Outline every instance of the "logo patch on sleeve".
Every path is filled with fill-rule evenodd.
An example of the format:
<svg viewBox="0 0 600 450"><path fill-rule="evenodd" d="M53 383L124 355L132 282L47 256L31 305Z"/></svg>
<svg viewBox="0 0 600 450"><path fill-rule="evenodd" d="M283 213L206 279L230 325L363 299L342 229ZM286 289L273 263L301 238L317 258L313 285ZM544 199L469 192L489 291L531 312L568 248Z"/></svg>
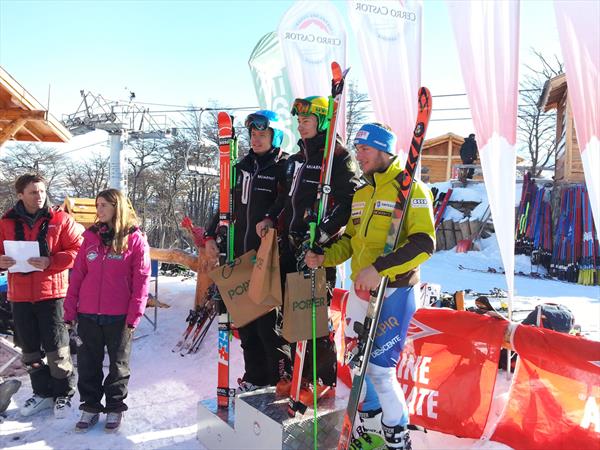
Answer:
<svg viewBox="0 0 600 450"><path fill-rule="evenodd" d="M417 199L412 199L411 204L412 207L415 208L426 208L428 207L428 203L427 199L419 198L415 198Z"/></svg>

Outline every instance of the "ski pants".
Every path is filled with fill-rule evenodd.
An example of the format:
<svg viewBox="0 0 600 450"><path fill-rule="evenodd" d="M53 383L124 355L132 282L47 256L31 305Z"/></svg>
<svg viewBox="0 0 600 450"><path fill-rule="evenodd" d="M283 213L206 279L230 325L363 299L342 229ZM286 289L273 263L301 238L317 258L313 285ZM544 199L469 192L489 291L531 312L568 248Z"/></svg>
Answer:
<svg viewBox="0 0 600 450"><path fill-rule="evenodd" d="M16 339L22 349L22 360L28 370L34 394L43 397L71 397L75 390L75 376L69 349L69 338L63 315L63 298L30 302L12 302L12 308ZM47 364L42 360L46 356Z"/></svg>
<svg viewBox="0 0 600 450"><path fill-rule="evenodd" d="M398 288L388 288L383 303L377 330L367 369L365 396L361 407L361 411L369 411L381 408L383 412L382 420L387 426L408 425L408 410L403 392L396 376L396 369L406 338L410 321L416 310L416 300L419 296L419 287L413 286ZM355 335L352 326L353 321L362 321L366 313L368 303L357 296L352 288L348 300L346 316L348 335Z"/></svg>
<svg viewBox="0 0 600 450"><path fill-rule="evenodd" d="M128 393L128 383L130 376L129 360L131 352L132 330L126 326L126 316L114 316L83 314L79 314L77 328L79 336L82 342L77 351L79 380L77 385L80 395L81 404L80 409L89 412L121 412L128 409L124 401ZM104 379L103 363L106 347L109 358L109 368L108 375ZM107 404L104 408L101 402L104 395Z"/></svg>
<svg viewBox="0 0 600 450"><path fill-rule="evenodd" d="M245 373L242 379L257 386L275 385L285 374L290 372L289 346L281 336L276 333L277 310L273 310L267 314L238 329L242 347L245 367Z"/></svg>
<svg viewBox="0 0 600 450"><path fill-rule="evenodd" d="M337 358L336 347L333 337L333 333L316 339L317 372L317 376L325 385L332 386L336 386L337 374ZM282 293L285 294L285 278L288 273L297 272L296 259L292 251L287 245L283 245L280 249L280 262L282 282ZM308 340L306 348L305 361L302 376L312 381L312 340ZM328 305L331 300L333 286L335 286L336 268L326 268L327 287L327 297ZM296 345L294 342L291 346L291 358L294 362Z"/></svg>

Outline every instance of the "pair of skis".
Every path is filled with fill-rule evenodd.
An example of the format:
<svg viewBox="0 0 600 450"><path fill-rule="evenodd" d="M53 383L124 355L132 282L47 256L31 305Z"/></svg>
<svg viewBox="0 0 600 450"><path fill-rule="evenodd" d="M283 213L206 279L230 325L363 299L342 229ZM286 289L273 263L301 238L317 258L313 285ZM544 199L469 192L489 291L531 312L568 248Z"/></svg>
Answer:
<svg viewBox="0 0 600 450"><path fill-rule="evenodd" d="M358 327L358 340L349 359L354 375L347 408L343 418L342 429L338 444L338 450L347 450L351 442L353 427L359 404L360 397L366 374L368 364L376 333L383 302L389 278L383 277L377 292L371 292L366 316L362 326ZM400 233L405 219L414 180L414 174L418 164L425 135L431 112L431 96L427 88L421 86L418 96L418 113L408 156L402 176L398 193L392 215L392 220L383 251L384 256L390 253L397 247Z"/></svg>
<svg viewBox="0 0 600 450"><path fill-rule="evenodd" d="M316 214L312 213L309 225L310 247L314 249L317 228L324 218L327 212L329 195L331 191L331 174L337 134L338 113L343 91L345 77L349 69L343 71L337 62L333 62L331 66L332 72L332 92L329 98L329 104L327 116L328 126L319 183L315 203ZM304 413L307 406L300 401L300 396L302 385L302 375L306 355L307 341L299 341L296 346L295 358L293 366L292 382L288 407L288 414L293 417L297 412ZM315 270L310 270L312 305L312 346L313 388L313 411L314 415L313 426L314 447L317 448L318 423L317 418L318 386L316 355L316 306L314 301L316 289L316 279Z"/></svg>
<svg viewBox="0 0 600 450"><path fill-rule="evenodd" d="M219 229L226 229L225 253L221 255L221 264L232 264L234 259L234 223L233 219L234 201L234 189L236 178L235 164L238 154L237 138L233 124L233 117L226 112L221 111L217 115L218 127L220 175L219 218ZM229 368L231 321L223 300L218 295L219 300L217 304L218 312L218 348L217 403L218 407L229 408L231 398L235 394L235 390L229 387Z"/></svg>
<svg viewBox="0 0 600 450"><path fill-rule="evenodd" d="M181 338L173 348L171 352L179 352L182 357L188 354L192 354L197 352L213 321L216 316L216 310L213 300L210 300L197 310L191 309L186 320L188 325ZM210 292L208 295L213 296Z"/></svg>

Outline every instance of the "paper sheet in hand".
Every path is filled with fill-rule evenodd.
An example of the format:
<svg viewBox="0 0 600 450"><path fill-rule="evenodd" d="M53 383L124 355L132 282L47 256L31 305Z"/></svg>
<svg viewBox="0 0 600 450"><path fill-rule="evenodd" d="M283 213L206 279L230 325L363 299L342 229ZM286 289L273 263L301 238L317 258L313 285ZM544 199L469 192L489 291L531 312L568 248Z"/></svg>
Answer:
<svg viewBox="0 0 600 450"><path fill-rule="evenodd" d="M19 272L23 272L42 271L38 269L27 263L27 260L32 257L40 257L39 248L39 243L36 241L12 241L6 240L3 242L4 246L5 255L13 258L17 262L7 270L12 273Z"/></svg>

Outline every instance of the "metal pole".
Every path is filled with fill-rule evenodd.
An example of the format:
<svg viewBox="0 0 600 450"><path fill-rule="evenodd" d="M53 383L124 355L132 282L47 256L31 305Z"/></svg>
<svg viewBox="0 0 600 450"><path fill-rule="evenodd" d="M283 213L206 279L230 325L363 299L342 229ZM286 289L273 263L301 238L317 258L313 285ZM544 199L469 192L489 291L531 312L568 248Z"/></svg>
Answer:
<svg viewBox="0 0 600 450"><path fill-rule="evenodd" d="M127 192L126 167L123 150L122 133L121 131L110 132L110 170L109 187L121 190L126 196Z"/></svg>

